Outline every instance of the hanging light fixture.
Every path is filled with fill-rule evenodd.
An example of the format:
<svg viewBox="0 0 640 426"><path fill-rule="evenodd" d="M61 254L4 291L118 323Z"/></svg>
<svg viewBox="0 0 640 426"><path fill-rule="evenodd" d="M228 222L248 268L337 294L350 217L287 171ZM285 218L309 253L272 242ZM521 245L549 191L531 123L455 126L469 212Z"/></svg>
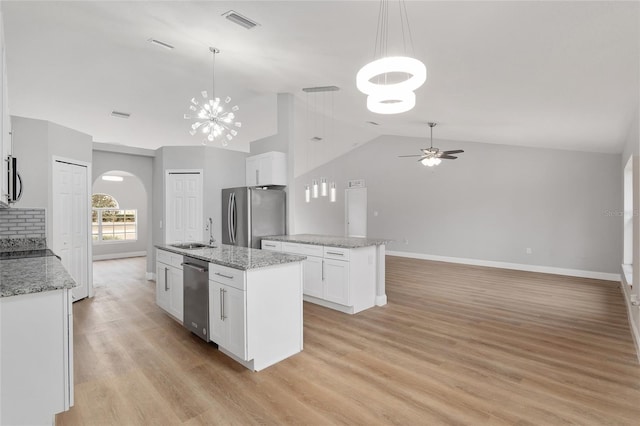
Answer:
<svg viewBox="0 0 640 426"><path fill-rule="evenodd" d="M189 133L193 136L200 133L207 136L202 145L206 145L207 141L212 142L217 138L221 138L222 144L225 147L238 133L237 129L241 128L242 123L235 120L235 113L240 109L237 105L229 107L231 100L228 96L223 100L215 96L215 55L221 51L214 47L210 47L209 49L213 57L212 87L211 98L206 90L201 92L202 100L198 101L195 97L191 99L191 103L189 106L190 113L184 115L184 119L193 121L190 127Z"/></svg>
<svg viewBox="0 0 640 426"><path fill-rule="evenodd" d="M413 53L413 43L405 4L405 0L398 0L398 5L403 48L405 56L388 56L388 45L389 25L388 21L389 9L388 0L381 0L380 5L374 55L374 60L361 68L356 75L356 85L359 90L368 95L367 102L367 108L374 113L385 114L394 114L401 113L411 110L415 105L416 99L414 91L423 85L427 77L426 66L420 61L407 55L407 44L405 38L405 33L408 37L410 46ZM399 82L392 77L396 74L406 74L408 78Z"/></svg>

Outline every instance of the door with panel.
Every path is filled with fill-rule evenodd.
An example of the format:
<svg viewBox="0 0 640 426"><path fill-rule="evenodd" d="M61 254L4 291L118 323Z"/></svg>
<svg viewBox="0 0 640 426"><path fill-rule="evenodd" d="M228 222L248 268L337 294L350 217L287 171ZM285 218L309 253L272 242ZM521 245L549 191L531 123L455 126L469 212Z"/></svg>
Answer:
<svg viewBox="0 0 640 426"><path fill-rule="evenodd" d="M324 267L322 258L313 256L307 256L307 259L303 262L304 268L304 272L303 291L305 295L321 298L323 298L323 293Z"/></svg>
<svg viewBox="0 0 640 426"><path fill-rule="evenodd" d="M88 235L89 217L89 196L87 180L87 166L56 160L53 165L52 236L52 249L61 259L62 263L73 278L77 285L72 291L74 300L78 300L88 296L88 273L89 265L88 261L89 239Z"/></svg>
<svg viewBox="0 0 640 426"><path fill-rule="evenodd" d="M348 306L350 305L349 288L349 262L345 261L330 259L323 259L324 265L324 299L336 303Z"/></svg>
<svg viewBox="0 0 640 426"><path fill-rule="evenodd" d="M172 170L167 172L166 179L166 228L165 243L188 242L203 241L203 180L202 171L192 171Z"/></svg>

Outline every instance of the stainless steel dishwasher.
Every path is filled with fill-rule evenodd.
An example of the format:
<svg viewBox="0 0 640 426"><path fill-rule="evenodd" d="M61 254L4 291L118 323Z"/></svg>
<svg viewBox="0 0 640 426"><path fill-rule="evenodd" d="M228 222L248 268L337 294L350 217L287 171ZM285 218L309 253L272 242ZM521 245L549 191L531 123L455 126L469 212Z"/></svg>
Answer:
<svg viewBox="0 0 640 426"><path fill-rule="evenodd" d="M183 267L184 289L184 312L183 323L186 328L207 342L209 342L209 317L208 313L209 309L208 303L209 301L208 288L209 284L208 279L208 262L188 256L184 256L182 265Z"/></svg>

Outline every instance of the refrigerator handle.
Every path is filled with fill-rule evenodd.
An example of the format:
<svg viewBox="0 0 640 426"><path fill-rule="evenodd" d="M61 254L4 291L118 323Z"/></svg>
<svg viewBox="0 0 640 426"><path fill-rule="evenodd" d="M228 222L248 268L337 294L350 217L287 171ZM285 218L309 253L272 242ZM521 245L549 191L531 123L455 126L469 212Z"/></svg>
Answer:
<svg viewBox="0 0 640 426"><path fill-rule="evenodd" d="M229 195L229 197L227 209L227 228L229 239L230 244L233 244L233 240L232 236L231 225L232 218L231 214L232 202L233 194L232 191Z"/></svg>
<svg viewBox="0 0 640 426"><path fill-rule="evenodd" d="M236 198L235 193L233 193L232 202L232 243L234 244L236 243L237 223L237 211Z"/></svg>

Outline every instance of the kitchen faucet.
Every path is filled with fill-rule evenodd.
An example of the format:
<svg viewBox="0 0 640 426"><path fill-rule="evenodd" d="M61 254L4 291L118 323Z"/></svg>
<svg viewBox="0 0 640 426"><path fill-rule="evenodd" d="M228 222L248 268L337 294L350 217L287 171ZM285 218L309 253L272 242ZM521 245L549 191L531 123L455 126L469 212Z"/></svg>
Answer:
<svg viewBox="0 0 640 426"><path fill-rule="evenodd" d="M209 218L208 219L209 223L207 227L209 231L210 236L209 245L213 245L215 242L216 241L213 235L213 231L212 228L213 222L211 217Z"/></svg>

